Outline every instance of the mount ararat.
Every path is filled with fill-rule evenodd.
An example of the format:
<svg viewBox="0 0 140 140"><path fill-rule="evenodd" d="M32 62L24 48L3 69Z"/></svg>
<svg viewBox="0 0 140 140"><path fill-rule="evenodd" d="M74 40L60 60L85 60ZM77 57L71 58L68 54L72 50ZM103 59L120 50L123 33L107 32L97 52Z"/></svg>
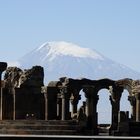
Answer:
<svg viewBox="0 0 140 140"><path fill-rule="evenodd" d="M104 56L96 51L92 49L89 49L93 46L90 46L90 48L86 48L76 45L72 43L61 41L57 42L47 42L36 48L18 60L19 67L23 69L27 69L30 68L35 65L39 65L43 67L44 69L45 79L44 81L46 86L49 81L55 81L59 80L60 77L67 77L76 79L77 78L87 78L91 79L96 80L104 78L109 78L115 80L126 78L139 79L140 77L140 73L133 70L122 64L120 64ZM111 121L111 106L110 104L108 91L105 90L107 89L104 89L100 91L102 96L99 97L100 99L97 106L98 113L99 119L98 117L100 123L107 123ZM128 94L129 93L121 95L124 97L121 100L121 110L125 110L126 111L130 110L130 104L128 101ZM83 96L82 99L86 100ZM82 102L81 100L80 105Z"/></svg>
<svg viewBox="0 0 140 140"><path fill-rule="evenodd" d="M59 41L61 42L47 42L30 52L18 60L18 64L19 63L21 68L30 68L35 65L39 65L44 67L45 81L45 83L49 83L47 82L52 81L58 80L60 77L81 78L97 79L106 78L110 78L115 80L128 77L129 78L137 79L140 77L140 73L133 70L124 65L118 63L113 61L110 59L102 55L96 51L92 49L88 48L84 48L69 42Z"/></svg>

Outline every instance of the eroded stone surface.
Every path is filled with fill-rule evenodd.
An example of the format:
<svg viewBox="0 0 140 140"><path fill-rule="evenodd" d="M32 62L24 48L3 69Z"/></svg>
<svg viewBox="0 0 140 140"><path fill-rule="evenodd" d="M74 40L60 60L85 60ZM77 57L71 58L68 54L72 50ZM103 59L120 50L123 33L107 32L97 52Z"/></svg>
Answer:
<svg viewBox="0 0 140 140"><path fill-rule="evenodd" d="M110 79L104 78L106 79L93 80L84 78L80 79L74 79L66 77L62 77L57 81L50 81L48 85L44 86L43 80L44 76L44 72L42 66L35 66L27 70L23 70L19 68L15 67L8 67L6 70L7 64L2 62L0 65L0 75L6 69L3 82L5 86L0 86L2 89L0 95L0 120L6 120L4 119L13 120L30 120L34 122L37 120L49 121L56 120L63 121L75 120L82 129L77 130L85 134L95 135L99 135L99 129L101 130L98 125L98 117L97 106L99 98L99 91L104 88L107 89L110 95L110 102L112 110L112 116L111 125L109 131L111 135L139 135L140 125L139 126L140 118L140 80L135 80L128 78L122 79L115 81ZM120 112L120 102L122 94L125 88L129 93L128 99L132 108L131 117L127 114ZM83 106L80 107L80 111L78 111L78 104L81 99L80 91L82 90L84 95L86 99ZM69 106L71 102L71 107Z"/></svg>

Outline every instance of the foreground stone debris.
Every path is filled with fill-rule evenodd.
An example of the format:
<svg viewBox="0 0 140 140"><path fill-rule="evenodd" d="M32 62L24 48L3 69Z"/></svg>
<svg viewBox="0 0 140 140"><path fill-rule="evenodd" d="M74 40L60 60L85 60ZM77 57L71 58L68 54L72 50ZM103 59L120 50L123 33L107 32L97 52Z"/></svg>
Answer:
<svg viewBox="0 0 140 140"><path fill-rule="evenodd" d="M82 78L84 79L75 79L64 77L61 78L57 81L52 81L45 87L43 82L44 76L44 72L42 66L35 66L30 69L26 70L22 70L16 67L7 67L7 63L3 62L0 62L0 90L0 134L40 134L47 135L45 134L54 135L100 135L102 131L105 135L132 136L140 136L140 80L135 80L127 78L115 81L110 79L105 79L93 80ZM110 127L106 125L102 126L98 125L98 117L97 106L99 98L98 95L99 91L104 88L107 89L110 95L110 102L112 109L112 118ZM123 93L125 89L129 92L128 100L129 100L132 110L131 112L120 111L120 100ZM81 99L80 94L81 89L85 96L86 100L81 106L78 110L78 104ZM5 70L4 77L2 80L1 75ZM129 119L129 113L131 113L131 117Z"/></svg>

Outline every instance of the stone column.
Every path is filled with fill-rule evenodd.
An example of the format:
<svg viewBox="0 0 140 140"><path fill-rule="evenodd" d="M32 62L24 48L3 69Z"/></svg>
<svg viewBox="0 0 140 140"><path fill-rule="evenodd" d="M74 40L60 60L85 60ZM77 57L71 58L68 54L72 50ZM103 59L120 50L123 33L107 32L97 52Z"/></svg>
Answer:
<svg viewBox="0 0 140 140"><path fill-rule="evenodd" d="M112 107L112 123L110 129L110 131L115 130L117 129L118 125L118 114L120 110L120 101L123 90L123 88L113 88L115 89L111 88L113 89L109 91L111 92L110 100Z"/></svg>
<svg viewBox="0 0 140 140"><path fill-rule="evenodd" d="M69 114L70 116L69 111L69 99L70 99L67 87L63 87L61 90L62 106L62 114L61 118L62 116L61 120L68 120L69 118Z"/></svg>
<svg viewBox="0 0 140 140"><path fill-rule="evenodd" d="M62 101L60 97L57 97L57 119L61 119L62 109Z"/></svg>
<svg viewBox="0 0 140 140"><path fill-rule="evenodd" d="M140 122L140 93L136 93L135 95L136 99L136 122Z"/></svg>
<svg viewBox="0 0 140 140"><path fill-rule="evenodd" d="M2 108L3 104L3 92L2 83L0 86L0 120L2 120L3 112L3 106ZM1 78L0 77L0 79L1 79ZM0 80L0 82L1 82L1 81Z"/></svg>
<svg viewBox="0 0 140 140"><path fill-rule="evenodd" d="M112 108L112 122L110 130L116 130L118 126L118 116L120 109L120 100L122 92L117 91L119 92L115 91L117 93L114 93L118 96L115 100L111 98L113 97L111 96L110 95L110 100Z"/></svg>
<svg viewBox="0 0 140 140"><path fill-rule="evenodd" d="M41 91L43 95L44 93L44 98L45 102L44 107L45 105L44 110L45 108L44 112L45 110L45 120L49 120L51 118L49 114L49 107L50 109L49 101L50 103L49 98L49 91L50 87L44 87L46 86L42 87L42 91ZM53 108L53 107L52 106L52 108Z"/></svg>
<svg viewBox="0 0 140 140"><path fill-rule="evenodd" d="M136 100L135 96L128 96L128 100L130 101L131 107L131 119L134 121L136 121Z"/></svg>
<svg viewBox="0 0 140 140"><path fill-rule="evenodd" d="M3 99L2 86L2 82L1 84L2 77L1 79L2 75L2 73L5 69L6 71L7 65L8 64L4 62L0 62L0 120L2 120L2 115L3 109L2 111L3 102L2 104Z"/></svg>
<svg viewBox="0 0 140 140"><path fill-rule="evenodd" d="M45 120L51 120L56 119L57 115L57 103L56 98L57 94L56 96L57 92L56 94L56 88L55 87L51 87L45 86L47 87L42 87L42 93L44 94L45 104Z"/></svg>
<svg viewBox="0 0 140 140"><path fill-rule="evenodd" d="M112 115L111 126L110 130L116 130L118 125L118 115L120 108L120 100L118 101L113 101L112 96L110 96L110 100L112 108Z"/></svg>
<svg viewBox="0 0 140 140"><path fill-rule="evenodd" d="M45 86L44 85L41 89L41 92L44 96L45 103L44 106L44 110L45 114L44 112L45 116L44 115L46 121L47 119L48 121L48 108L47 103L48 105L47 94L47 90Z"/></svg>
<svg viewBox="0 0 140 140"><path fill-rule="evenodd" d="M66 108L65 104L66 100L65 102L65 96L63 92L62 97L62 113L61 118L62 116L61 120L65 120L66 118L66 114L65 109L66 111L65 107Z"/></svg>
<svg viewBox="0 0 140 140"><path fill-rule="evenodd" d="M52 120L57 119L57 95L58 91L57 87L46 86L45 88L44 86L44 91L45 105L45 120Z"/></svg>
<svg viewBox="0 0 140 140"><path fill-rule="evenodd" d="M87 121L87 127L90 131L91 130L92 135L96 135L98 134L97 121L98 123L97 116L97 103L99 98L97 94L98 93L95 89L95 88L91 86L89 87L83 89L83 90L85 93L85 97L87 98L86 101L86 109L85 113L86 111Z"/></svg>
<svg viewBox="0 0 140 140"><path fill-rule="evenodd" d="M13 101L13 120L16 120L16 101L15 88L13 86L12 88L11 91L12 89Z"/></svg>
<svg viewBox="0 0 140 140"><path fill-rule="evenodd" d="M48 102L47 93L45 91L44 95L45 103L45 120L48 120Z"/></svg>

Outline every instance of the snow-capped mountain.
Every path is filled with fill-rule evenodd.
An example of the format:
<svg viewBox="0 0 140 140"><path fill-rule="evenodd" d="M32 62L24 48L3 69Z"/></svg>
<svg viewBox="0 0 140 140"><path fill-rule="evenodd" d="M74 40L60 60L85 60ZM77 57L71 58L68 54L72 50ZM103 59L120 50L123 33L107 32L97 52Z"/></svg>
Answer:
<svg viewBox="0 0 140 140"><path fill-rule="evenodd" d="M60 41L62 42L49 42L45 43L24 56L18 61L21 67L24 68L30 68L34 65L40 65L44 67L45 78L45 82L48 82L54 80L58 80L59 78L64 76L74 78L81 78L83 77L93 79L108 78L117 79L129 77L130 78L136 79L140 77L140 73L136 72L129 68L121 64L115 62L100 54L96 51L92 49L80 47L80 46L71 43Z"/></svg>
<svg viewBox="0 0 140 140"><path fill-rule="evenodd" d="M121 64L117 63L106 57L100 54L96 51L92 49L80 47L80 46L71 43L65 42L47 42L27 54L20 59L19 59L18 63L20 64L21 68L30 68L34 65L40 65L44 67L45 79L45 86L50 81L58 80L61 77L65 77L63 76L74 78L81 78L83 77L91 79L110 78L115 80L116 79L126 78L126 77L134 79L139 79L140 77L140 73L137 72ZM109 100L109 97L105 97L110 95L109 94L102 94L104 95L100 97L100 101L98 107L99 122L102 123L106 122L107 123L111 121L111 108ZM128 97L127 98L127 94L125 94L124 99L121 101L125 104L123 105L125 106L123 110L129 110L130 105L131 104L126 102ZM106 92L108 92L103 90L102 93ZM81 98L84 99L84 97Z"/></svg>

